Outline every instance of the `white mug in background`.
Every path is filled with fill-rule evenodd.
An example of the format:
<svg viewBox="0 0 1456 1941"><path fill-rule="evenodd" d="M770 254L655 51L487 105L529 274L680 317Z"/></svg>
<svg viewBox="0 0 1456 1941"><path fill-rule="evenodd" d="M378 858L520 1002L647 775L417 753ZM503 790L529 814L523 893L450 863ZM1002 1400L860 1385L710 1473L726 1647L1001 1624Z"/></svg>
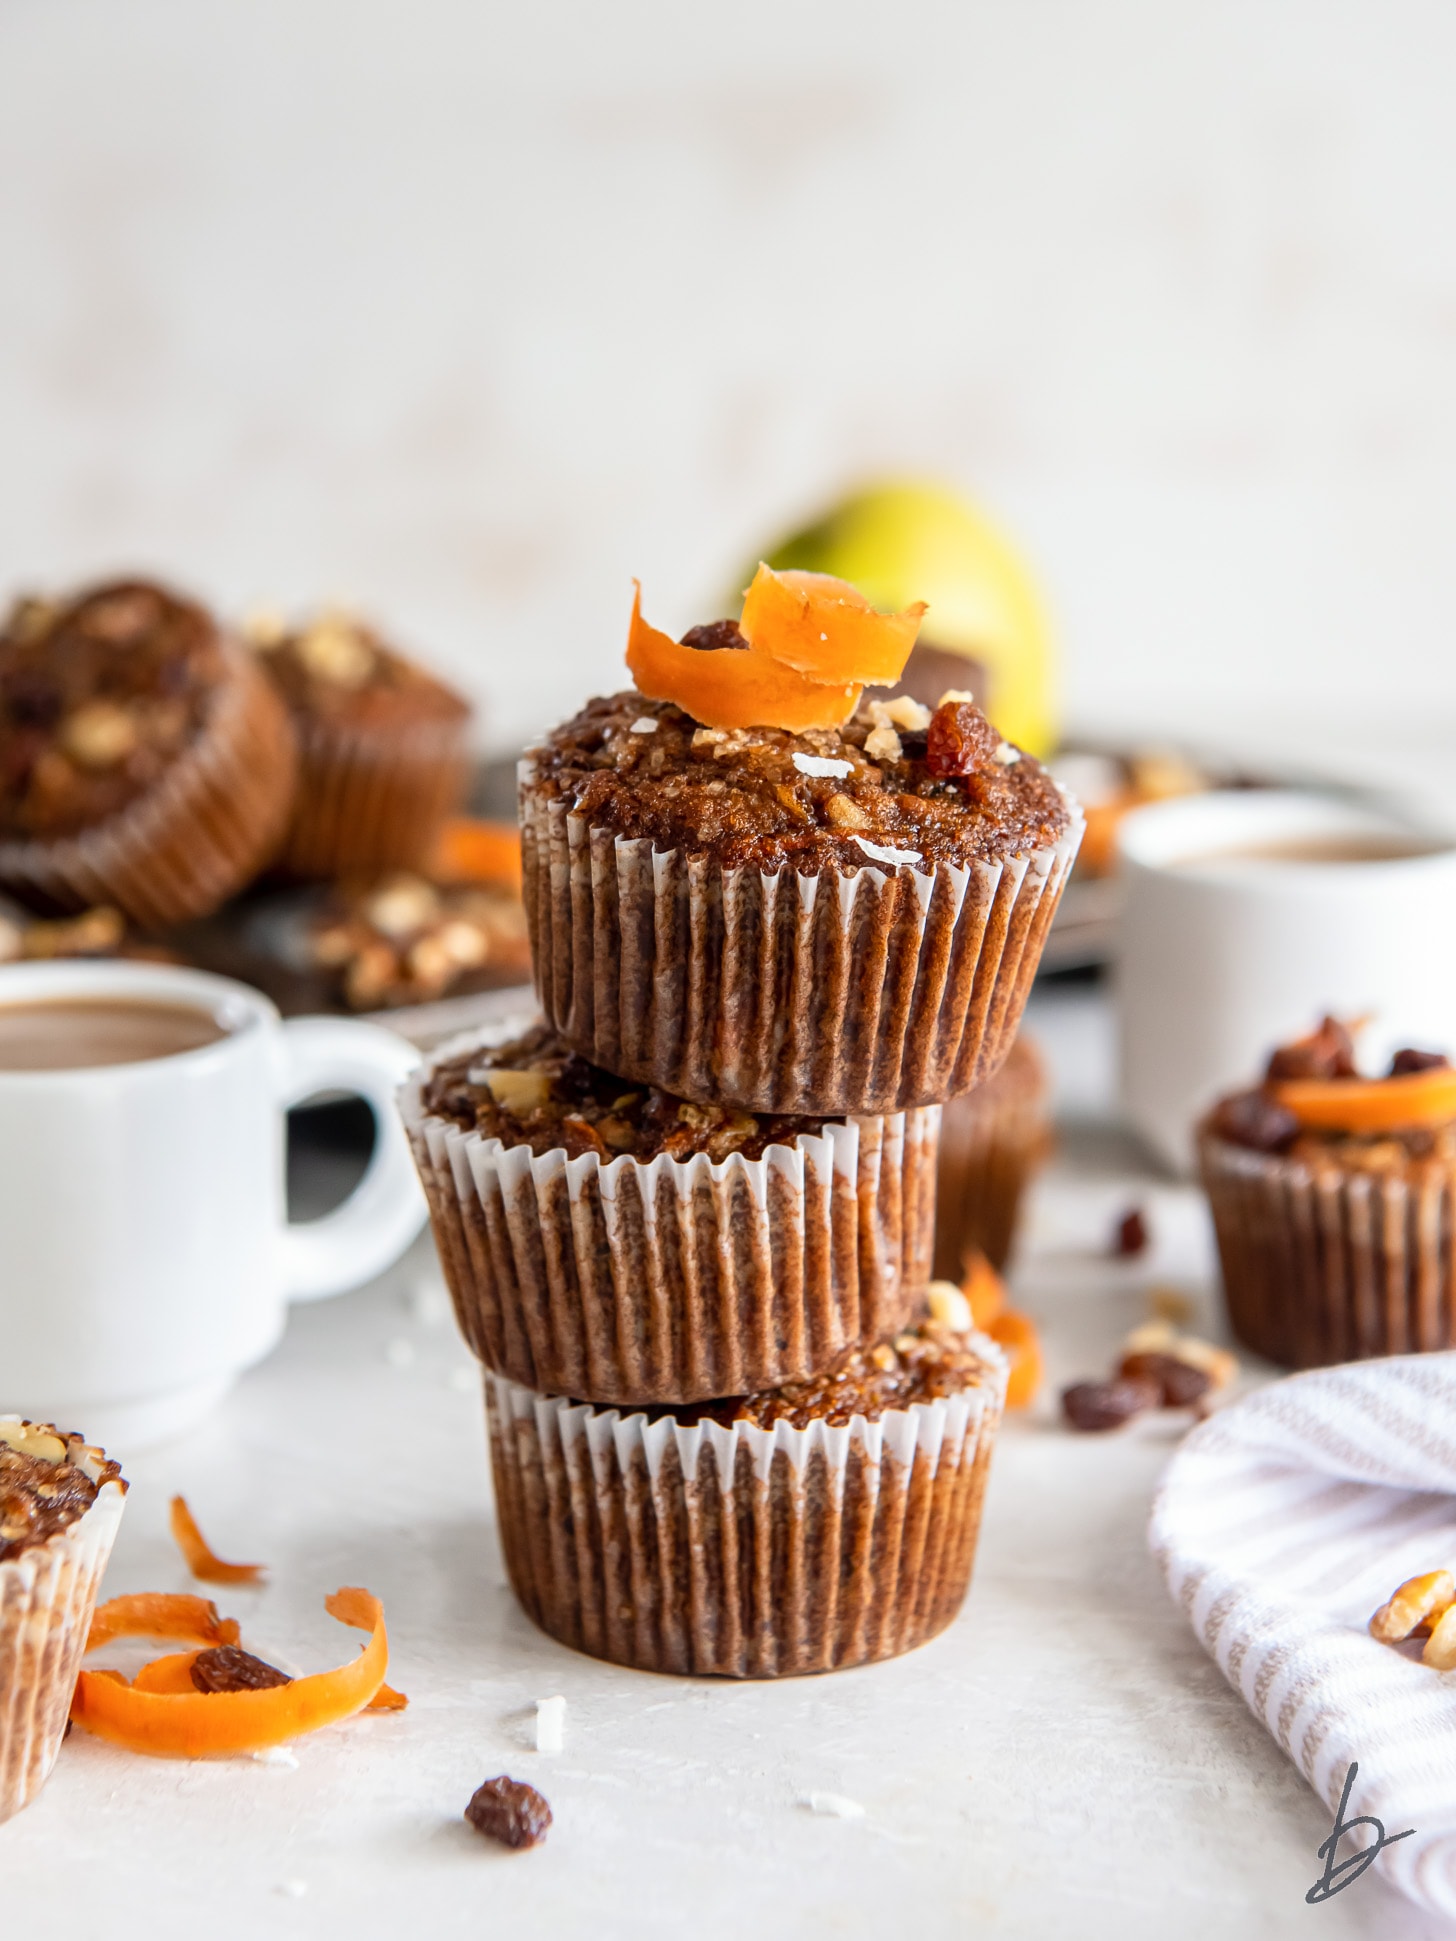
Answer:
<svg viewBox="0 0 1456 1941"><path fill-rule="evenodd" d="M1258 1080L1270 1049L1309 1031L1324 1013L1370 1019L1359 1045L1372 1070L1400 1044L1456 1050L1456 851L1447 840L1337 798L1272 790L1213 793L1156 804L1130 815L1119 833L1124 892L1116 967L1122 1101L1129 1119L1158 1155L1182 1173L1192 1168L1194 1121L1221 1092Z"/></svg>
<svg viewBox="0 0 1456 1941"><path fill-rule="evenodd" d="M261 993L223 978L170 966L108 962L50 962L0 967L0 1007L89 1001L182 1008L216 1021L220 1034L198 1047L126 1063L0 1071L0 1412L13 1410L75 1430L119 1456L195 1423L281 1336L288 1302L338 1293L385 1269L424 1223L425 1207L392 1096L418 1056L402 1038L366 1023L324 1017L284 1021ZM289 1224L285 1204L285 1110L328 1089L359 1093L373 1108L378 1134L367 1172L343 1205L317 1221Z"/></svg>

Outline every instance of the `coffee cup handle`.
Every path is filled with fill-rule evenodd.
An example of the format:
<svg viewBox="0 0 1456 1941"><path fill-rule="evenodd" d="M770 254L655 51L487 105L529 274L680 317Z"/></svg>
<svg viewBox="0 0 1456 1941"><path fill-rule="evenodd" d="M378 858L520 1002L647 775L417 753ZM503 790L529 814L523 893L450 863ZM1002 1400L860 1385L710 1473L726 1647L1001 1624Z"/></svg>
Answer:
<svg viewBox="0 0 1456 1941"><path fill-rule="evenodd" d="M280 1107L285 1110L328 1090L359 1094L371 1106L376 1122L375 1146L362 1179L342 1205L319 1219L286 1223L281 1236L284 1290L289 1301L310 1301L337 1294L373 1278L396 1260L418 1233L426 1217L426 1203L395 1102L396 1089L418 1062L418 1051L394 1033L364 1022L335 1018L305 1018L285 1021L282 1027L283 1065Z"/></svg>

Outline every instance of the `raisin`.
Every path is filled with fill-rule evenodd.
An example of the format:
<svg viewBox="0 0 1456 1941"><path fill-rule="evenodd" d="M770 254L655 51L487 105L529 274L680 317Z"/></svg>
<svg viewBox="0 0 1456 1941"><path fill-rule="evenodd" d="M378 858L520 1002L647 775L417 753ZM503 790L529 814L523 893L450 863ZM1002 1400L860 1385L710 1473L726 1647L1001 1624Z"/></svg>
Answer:
<svg viewBox="0 0 1456 1941"><path fill-rule="evenodd" d="M690 628L681 638L680 644L698 650L746 650L749 644L735 621L725 619L709 623L703 623Z"/></svg>
<svg viewBox="0 0 1456 1941"><path fill-rule="evenodd" d="M199 1692L213 1694L270 1689L292 1683L290 1676L236 1646L224 1645L201 1651L193 1661L190 1673L193 1684Z"/></svg>
<svg viewBox="0 0 1456 1941"><path fill-rule="evenodd" d="M1448 1068L1450 1061L1444 1054L1409 1048L1403 1048L1396 1051L1392 1059L1389 1075L1393 1077L1413 1074L1428 1070Z"/></svg>
<svg viewBox="0 0 1456 1941"><path fill-rule="evenodd" d="M1265 1072L1268 1080L1331 1079L1357 1076L1353 1044L1349 1030L1339 1021L1326 1015L1316 1031L1304 1038L1278 1048L1271 1055Z"/></svg>
<svg viewBox="0 0 1456 1941"><path fill-rule="evenodd" d="M4 707L12 723L29 728L48 729L55 725L63 712L63 698L56 684L40 670L22 668L16 670L6 681L2 691Z"/></svg>
<svg viewBox="0 0 1456 1941"><path fill-rule="evenodd" d="M465 1810L464 1817L481 1834L513 1849L529 1848L543 1840L552 1823L551 1809L543 1796L529 1785L502 1774L483 1783L475 1792Z"/></svg>
<svg viewBox="0 0 1456 1941"><path fill-rule="evenodd" d="M1162 1391L1156 1383L1142 1378L1119 1378L1108 1381L1087 1381L1074 1384L1063 1391L1061 1399L1063 1412L1070 1425L1079 1431L1098 1432L1120 1427L1148 1409L1159 1406Z"/></svg>
<svg viewBox="0 0 1456 1941"><path fill-rule="evenodd" d="M926 767L932 775L944 777L969 775L992 754L1000 738L976 705L966 702L946 702L936 709L927 730Z"/></svg>
<svg viewBox="0 0 1456 1941"><path fill-rule="evenodd" d="M1221 1101L1214 1114L1213 1129L1220 1137L1253 1150L1272 1154L1287 1151L1298 1134L1299 1122L1293 1113L1263 1092L1257 1090L1234 1095Z"/></svg>
<svg viewBox="0 0 1456 1941"><path fill-rule="evenodd" d="M1208 1372L1170 1353L1143 1352L1126 1355L1118 1367L1118 1379L1150 1381L1158 1386L1161 1396L1161 1406L1168 1408L1184 1408L1193 1406L1205 1396L1212 1385Z"/></svg>
<svg viewBox="0 0 1456 1941"><path fill-rule="evenodd" d="M1132 1208L1122 1217L1115 1231L1112 1250L1115 1257L1130 1258L1142 1254L1148 1246L1149 1234L1145 1218L1140 1208Z"/></svg>

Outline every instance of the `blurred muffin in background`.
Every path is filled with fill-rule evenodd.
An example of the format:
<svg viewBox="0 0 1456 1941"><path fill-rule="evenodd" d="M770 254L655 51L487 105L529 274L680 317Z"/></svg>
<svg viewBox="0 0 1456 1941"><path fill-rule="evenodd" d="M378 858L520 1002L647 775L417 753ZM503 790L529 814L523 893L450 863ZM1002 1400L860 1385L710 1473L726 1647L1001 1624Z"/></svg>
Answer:
<svg viewBox="0 0 1456 1941"><path fill-rule="evenodd" d="M1218 779L1180 751L1150 747L1117 753L1071 748L1062 750L1047 764L1055 776L1076 796L1086 814L1086 831L1075 869L1077 877L1104 877L1113 873L1117 860L1118 833L1123 819L1134 810L1157 801L1204 792L1218 786L1234 786L1239 778Z"/></svg>
<svg viewBox="0 0 1456 1941"><path fill-rule="evenodd" d="M467 788L469 703L383 640L363 622L338 610L327 610L296 629L272 613L256 613L245 625L245 635L290 710L300 747L300 776L294 813L279 865L294 877L325 878L416 868L424 861L446 817L459 807Z"/></svg>
<svg viewBox="0 0 1456 1941"><path fill-rule="evenodd" d="M179 922L214 911L271 860L291 811L297 756L288 714L248 653L224 635L207 609L154 583L114 581L59 602L31 599L19 601L0 630L0 885L41 910L76 910L107 903L146 927Z"/></svg>
<svg viewBox="0 0 1456 1941"><path fill-rule="evenodd" d="M989 1081L943 1106L937 1184L934 1279L960 1282L973 1251L983 1253L998 1270L1004 1266L1013 1248L1024 1189L1052 1147L1048 1077L1040 1054L1026 1037L1018 1036L1004 1065Z"/></svg>

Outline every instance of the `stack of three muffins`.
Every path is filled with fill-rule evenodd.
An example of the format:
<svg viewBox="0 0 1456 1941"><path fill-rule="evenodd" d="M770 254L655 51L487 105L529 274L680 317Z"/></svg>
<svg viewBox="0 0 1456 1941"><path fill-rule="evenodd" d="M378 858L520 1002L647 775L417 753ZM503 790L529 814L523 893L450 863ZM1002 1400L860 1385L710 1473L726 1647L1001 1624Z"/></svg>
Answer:
<svg viewBox="0 0 1456 1941"><path fill-rule="evenodd" d="M521 784L526 897L542 1023L502 1044L479 1037L445 1047L402 1097L448 1284L466 1340L485 1366L499 1527L512 1587L535 1622L570 1646L641 1669L767 1677L864 1663L912 1648L952 1620L967 1589L1007 1371L999 1350L952 1309L928 1310L940 1102L993 1073L1008 1051L1081 823L1044 771L1004 743L963 696L936 710L876 702L832 727L724 727L722 697L689 707L646 693L640 688L593 702L527 758ZM751 643L720 622L687 645L713 663Z"/></svg>

